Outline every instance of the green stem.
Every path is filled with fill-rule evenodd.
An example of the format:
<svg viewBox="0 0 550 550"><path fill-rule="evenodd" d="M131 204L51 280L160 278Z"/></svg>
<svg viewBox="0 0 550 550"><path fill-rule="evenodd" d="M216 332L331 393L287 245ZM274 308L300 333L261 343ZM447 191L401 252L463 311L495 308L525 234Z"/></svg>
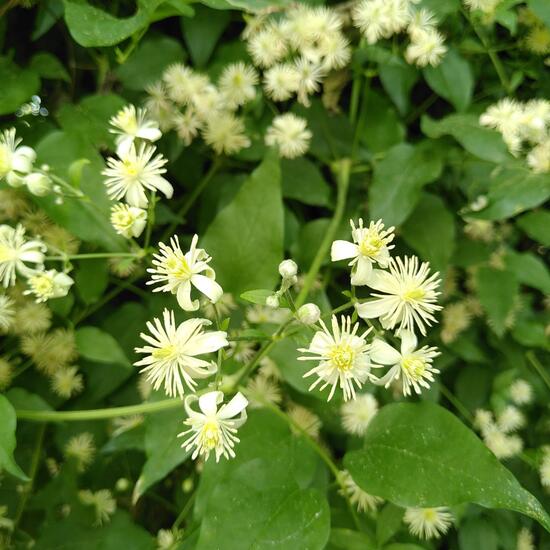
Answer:
<svg viewBox="0 0 550 550"><path fill-rule="evenodd" d="M536 356L533 351L529 351L525 354L527 358L539 375L549 389L550 389L550 376Z"/></svg>
<svg viewBox="0 0 550 550"><path fill-rule="evenodd" d="M74 421L97 420L140 414L148 414L181 407L183 402L180 399L174 398L155 402L129 406L87 410L67 411L48 411L16 409L17 419L38 422L55 422Z"/></svg>
<svg viewBox="0 0 550 550"><path fill-rule="evenodd" d="M470 424L473 424L474 420L473 416L465 406L442 384L440 384L439 387L441 393L462 415Z"/></svg>
<svg viewBox="0 0 550 550"><path fill-rule="evenodd" d="M113 252L111 253L87 253L71 255L50 256L46 256L45 259L47 261L64 261L75 260L88 259L111 258L116 258L114 257L123 258L137 258L142 257L142 252L138 253L133 253Z"/></svg>
<svg viewBox="0 0 550 550"><path fill-rule="evenodd" d="M347 495L345 486L341 480L341 472L328 454L301 426L296 423L283 411L276 406L266 400L259 394L253 393L254 398L262 403L268 409L285 421L288 425L301 434L310 447L314 450L327 466L333 475L336 481L342 490L342 494L347 502L349 509L358 530L361 531L360 523L355 510ZM238 390L249 396L252 394L248 389L241 386Z"/></svg>
<svg viewBox="0 0 550 550"><path fill-rule="evenodd" d="M172 529L174 530L178 529L181 524L191 510L197 494L196 489L190 496L180 513L173 524Z"/></svg>
<svg viewBox="0 0 550 550"><path fill-rule="evenodd" d="M338 162L337 185L338 191L335 212L321 244L305 278L303 286L296 300L295 305L297 309L305 303L311 287L329 250L337 230L341 222L343 215L346 201L350 175L351 163L351 159L342 159Z"/></svg>
<svg viewBox="0 0 550 550"><path fill-rule="evenodd" d="M148 248L150 243L151 235L155 220L155 209L157 197L154 190L151 195L150 200L148 205L147 218L147 223L144 244L144 249Z"/></svg>
<svg viewBox="0 0 550 550"><path fill-rule="evenodd" d="M219 170L222 164L221 158L216 157L212 163L209 170L197 185L192 191L182 206L175 215L180 219L183 219L208 184ZM164 232L160 240L162 242L172 235L179 223L179 220L171 224Z"/></svg>

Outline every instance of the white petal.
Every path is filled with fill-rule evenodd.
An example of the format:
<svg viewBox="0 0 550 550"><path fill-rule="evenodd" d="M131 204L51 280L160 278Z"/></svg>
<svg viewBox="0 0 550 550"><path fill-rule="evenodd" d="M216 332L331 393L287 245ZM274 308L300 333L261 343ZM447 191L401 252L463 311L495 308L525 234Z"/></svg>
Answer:
<svg viewBox="0 0 550 550"><path fill-rule="evenodd" d="M206 332L200 335L193 337L190 342L189 350L185 350L184 353L191 356L214 352L228 345L227 337L227 333L223 331L216 331L212 332Z"/></svg>
<svg viewBox="0 0 550 550"><path fill-rule="evenodd" d="M381 339L375 337L369 352L371 359L373 362L385 365L394 365L400 362L401 358L400 353L391 346Z"/></svg>
<svg viewBox="0 0 550 550"><path fill-rule="evenodd" d="M222 287L212 279L200 274L194 274L191 278L192 284L200 291L204 294L215 304L221 297L223 293Z"/></svg>
<svg viewBox="0 0 550 550"><path fill-rule="evenodd" d="M362 286L368 284L372 274L373 270L372 266L372 262L370 259L359 256L358 260L354 268L351 278L351 284L355 286Z"/></svg>
<svg viewBox="0 0 550 550"><path fill-rule="evenodd" d="M411 353L416 349L417 345L417 337L412 331L408 330L401 330L399 334L401 341L401 353L403 356L407 355Z"/></svg>
<svg viewBox="0 0 550 550"><path fill-rule="evenodd" d="M137 133L136 136L143 139L150 141L157 141L162 135L161 131L156 128L140 128Z"/></svg>
<svg viewBox="0 0 550 550"><path fill-rule="evenodd" d="M199 397L199 406L202 412L206 415L215 415L217 411L217 405L223 401L223 392L219 391L214 391L204 394Z"/></svg>
<svg viewBox="0 0 550 550"><path fill-rule="evenodd" d="M186 281L178 286L177 293L177 300L180 307L186 311L196 311L199 307L199 300L191 301L190 297L191 289L191 285L190 281Z"/></svg>
<svg viewBox="0 0 550 550"><path fill-rule="evenodd" d="M359 254L358 246L355 244L347 241L341 240L337 240L332 243L331 252L331 257L332 261L336 261L353 258L358 256Z"/></svg>
<svg viewBox="0 0 550 550"><path fill-rule="evenodd" d="M246 398L242 393L238 392L227 404L220 408L218 415L219 418L223 419L227 419L232 418L236 416L244 410L248 404L248 400Z"/></svg>
<svg viewBox="0 0 550 550"><path fill-rule="evenodd" d="M388 313L391 309L391 305L385 297L380 299L375 299L366 301L355 306L358 314L361 318L366 319L377 318L382 316Z"/></svg>
<svg viewBox="0 0 550 550"><path fill-rule="evenodd" d="M127 156L129 152L134 140L134 136L128 135L119 135L115 141L117 145L116 151L117 155L121 158Z"/></svg>
<svg viewBox="0 0 550 550"><path fill-rule="evenodd" d="M160 176L156 176L150 180L150 184L155 188L161 191L169 200L173 194L173 188L171 184L167 180Z"/></svg>
<svg viewBox="0 0 550 550"><path fill-rule="evenodd" d="M374 269L368 284L368 286L376 290L387 293L393 294L397 293L397 288L398 282L395 277L388 272L377 269Z"/></svg>

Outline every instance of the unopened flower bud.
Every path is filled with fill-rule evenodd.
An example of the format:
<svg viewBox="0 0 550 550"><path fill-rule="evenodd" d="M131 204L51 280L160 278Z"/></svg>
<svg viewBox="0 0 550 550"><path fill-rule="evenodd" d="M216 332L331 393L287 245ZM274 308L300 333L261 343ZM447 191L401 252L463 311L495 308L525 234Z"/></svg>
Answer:
<svg viewBox="0 0 550 550"><path fill-rule="evenodd" d="M279 306L279 297L275 294L274 294L266 298L266 305L269 307L274 308L278 308Z"/></svg>
<svg viewBox="0 0 550 550"><path fill-rule="evenodd" d="M194 481L192 477L190 477L185 479L182 483L182 490L185 494L189 493L193 490L194 486Z"/></svg>
<svg viewBox="0 0 550 550"><path fill-rule="evenodd" d="M288 259L283 261L279 264L279 273L283 279L289 279L293 278L297 275L298 267L296 263L292 259Z"/></svg>
<svg viewBox="0 0 550 550"><path fill-rule="evenodd" d="M316 304L311 303L307 303L300 307L297 312L297 316L299 321L307 325L311 325L316 323L320 318L321 312L319 308Z"/></svg>
<svg viewBox="0 0 550 550"><path fill-rule="evenodd" d="M125 492L129 489L130 485L130 481L126 478L119 478L116 483L115 487L118 492Z"/></svg>
<svg viewBox="0 0 550 550"><path fill-rule="evenodd" d="M50 191L52 187L52 181L49 177L44 174L36 172L28 175L24 178L25 183L30 193L36 196L43 196L47 195Z"/></svg>

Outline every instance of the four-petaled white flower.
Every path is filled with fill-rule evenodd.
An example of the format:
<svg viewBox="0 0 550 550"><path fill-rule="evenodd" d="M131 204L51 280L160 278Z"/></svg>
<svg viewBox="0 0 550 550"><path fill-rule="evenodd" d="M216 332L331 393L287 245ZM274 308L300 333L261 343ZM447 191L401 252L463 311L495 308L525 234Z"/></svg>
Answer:
<svg viewBox="0 0 550 550"><path fill-rule="evenodd" d="M171 198L173 193L172 185L160 175L166 172L164 166L168 161L160 154L153 157L156 150L154 146L141 143L138 149L132 143L128 152L119 159L111 157L107 160L107 168L102 171L103 175L107 176L105 183L109 197L115 200L123 198L132 206L143 208L148 205L148 199L145 190L154 191L161 191L167 198Z"/></svg>
<svg viewBox="0 0 550 550"><path fill-rule="evenodd" d="M37 240L25 241L25 228L21 225L17 225L16 229L6 225L0 225L0 280L3 286L6 288L15 284L16 276L16 272L27 278L43 269L44 255L46 247L43 243ZM35 264L34 268L27 266L27 263Z"/></svg>
<svg viewBox="0 0 550 550"><path fill-rule="evenodd" d="M117 148L117 155L120 157L127 155L136 138L151 142L157 141L163 135L159 129L157 122L147 118L147 113L145 109L136 109L134 105L127 105L108 121L114 128L108 130L112 133L117 134L115 141Z"/></svg>
<svg viewBox="0 0 550 550"><path fill-rule="evenodd" d="M356 305L358 315L364 319L379 318L384 328L392 329L399 325L399 330L413 330L416 324L422 335L426 335L426 326L436 322L433 313L443 308L435 303L440 293L437 291L440 281L438 272L430 274L429 263L425 262L419 265L418 257L390 258L389 271L374 269L368 282L368 286L380 292L371 294L376 298Z"/></svg>
<svg viewBox="0 0 550 550"><path fill-rule="evenodd" d="M16 132L15 127L4 131L0 135L0 179L5 178L8 184L14 187L18 187L24 184L23 176L31 171L33 163L36 157L35 151L31 148L27 146L19 146L22 140L16 137Z"/></svg>
<svg viewBox="0 0 550 550"><path fill-rule="evenodd" d="M45 302L49 299L63 297L67 295L70 288L74 282L72 278L65 273L53 270L44 271L31 276L28 280L29 289L24 291L25 295L33 294L36 298L36 303Z"/></svg>
<svg viewBox="0 0 550 550"><path fill-rule="evenodd" d="M314 375L318 377L309 388L310 391L320 384L320 391L330 385L331 389L327 401L331 400L338 386L342 389L345 402L355 397L355 386L361 388L363 384L370 376L370 370L371 366L368 354L369 346L365 339L371 329L366 330L361 336L356 335L360 324L357 322L352 328L351 317L342 316L340 329L337 317L332 316L332 334L322 320L319 321L323 330L316 332L308 348L300 348L298 351L308 354L297 359L307 361L319 361L318 365L304 374L304 378Z"/></svg>
<svg viewBox="0 0 550 550"><path fill-rule="evenodd" d="M421 387L429 388L429 383L434 381L433 374L439 374L439 370L434 368L432 364L433 359L439 355L437 348L425 346L417 350L417 338L413 332L403 329L400 334L401 338L400 352L395 349L380 338L375 338L370 349L370 354L374 369L381 365L391 365L390 369L382 378L372 380L376 384L388 387L392 381L397 380L402 376L402 388L404 396L411 395L411 387L418 394L422 392Z"/></svg>
<svg viewBox="0 0 550 550"><path fill-rule="evenodd" d="M215 280L215 271L208 265L211 258L204 249L197 248L198 235L194 235L189 251L184 254L181 249L177 235L170 239L170 246L159 242L159 253L154 255L153 263L154 267L146 270L153 275L147 284L160 284L152 291L157 292L161 291L175 293L179 304L185 311L196 311L200 306L199 300L191 300L192 285L209 298L214 304L223 294L223 289Z"/></svg>
<svg viewBox="0 0 550 550"><path fill-rule="evenodd" d="M352 267L351 284L355 286L367 285L372 275L374 262L385 268L389 265L390 257L390 250L395 246L390 244L394 240L393 227L385 229L382 220L375 222L371 221L368 227L363 227L363 220L359 219L358 228L351 219L350 223L353 242L337 240L332 243L331 256L332 261L352 259L348 265Z"/></svg>
<svg viewBox="0 0 550 550"><path fill-rule="evenodd" d="M133 364L144 367L141 371L157 391L163 384L166 393L170 396L177 396L182 397L184 393L184 382L191 391L195 391L197 384L196 379L204 379L217 371L217 362L200 359L196 356L214 352L228 345L227 333L223 331L216 331L204 332L203 327L211 325L211 321L204 319L189 319L176 326L174 312L165 309L163 313L163 324L158 318L154 318L152 322L147 322L147 327L151 334L141 333L140 335L149 345L134 350L147 356Z"/></svg>
<svg viewBox="0 0 550 550"><path fill-rule="evenodd" d="M200 455L208 459L211 452L214 452L217 463L221 456L235 458L234 446L240 441L236 434L238 428L243 425L247 418L246 409L248 402L242 393L237 393L229 402L218 409L218 405L223 402L224 394L220 391L213 391L199 396L191 395L186 398L185 407L188 417L183 423L190 428L178 434L178 438L187 436L181 447L188 451L194 448L192 459ZM198 400L200 412L195 410L190 406Z"/></svg>

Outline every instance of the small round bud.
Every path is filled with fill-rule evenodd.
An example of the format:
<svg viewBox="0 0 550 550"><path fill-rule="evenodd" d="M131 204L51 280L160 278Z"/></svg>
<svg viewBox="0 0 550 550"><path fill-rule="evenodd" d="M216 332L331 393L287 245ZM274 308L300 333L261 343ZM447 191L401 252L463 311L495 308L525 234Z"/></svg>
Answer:
<svg viewBox="0 0 550 550"><path fill-rule="evenodd" d="M279 264L279 273L283 279L289 279L294 277L297 275L298 267L296 263L292 259L288 259L283 261Z"/></svg>
<svg viewBox="0 0 550 550"><path fill-rule="evenodd" d="M7 183L12 187L16 188L21 186L24 185L25 181L24 177L20 175L14 171L12 171L7 174L5 178Z"/></svg>
<svg viewBox="0 0 550 550"><path fill-rule="evenodd" d="M50 178L44 174L38 173L31 173L25 177L25 183L29 191L34 195L39 196L43 196L47 195L50 191L52 187L52 182Z"/></svg>
<svg viewBox="0 0 550 550"><path fill-rule="evenodd" d="M130 485L130 481L126 478L119 478L116 483L115 485L115 489L119 492L125 492L129 489Z"/></svg>
<svg viewBox="0 0 550 550"><path fill-rule="evenodd" d="M300 307L297 312L297 317L299 321L307 325L311 325L316 323L320 319L321 313L319 307L315 304L311 303L307 303Z"/></svg>
<svg viewBox="0 0 550 550"><path fill-rule="evenodd" d="M192 477L190 477L185 479L182 483L182 490L185 494L189 493L193 490L194 486L194 481Z"/></svg>
<svg viewBox="0 0 550 550"><path fill-rule="evenodd" d="M278 308L279 306L279 297L275 294L274 294L266 298L266 305L269 307L274 308Z"/></svg>

